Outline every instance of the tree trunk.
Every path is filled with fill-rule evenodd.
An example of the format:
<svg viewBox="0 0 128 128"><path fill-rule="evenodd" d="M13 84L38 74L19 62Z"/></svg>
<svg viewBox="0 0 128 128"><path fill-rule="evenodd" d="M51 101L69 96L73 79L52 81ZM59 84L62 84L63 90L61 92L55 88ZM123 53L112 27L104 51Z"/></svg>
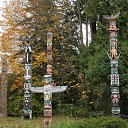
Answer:
<svg viewBox="0 0 128 128"><path fill-rule="evenodd" d="M88 35L89 37L88 28L88 19L86 14L86 46L90 45L88 43Z"/></svg>
<svg viewBox="0 0 128 128"><path fill-rule="evenodd" d="M83 37L82 24L81 15L80 8L80 4L79 0L78 0L77 4L78 8L78 15L79 19L78 20L80 27L80 37L81 41L80 44L82 47L84 43L83 42Z"/></svg>
<svg viewBox="0 0 128 128"><path fill-rule="evenodd" d="M96 32L96 21L92 21L90 24L91 30L91 37L93 43L95 38Z"/></svg>
<svg viewBox="0 0 128 128"><path fill-rule="evenodd" d="M0 86L0 117L7 117L7 78L8 80L7 71L7 62L5 57L2 57L2 64L3 62L2 69L1 83Z"/></svg>

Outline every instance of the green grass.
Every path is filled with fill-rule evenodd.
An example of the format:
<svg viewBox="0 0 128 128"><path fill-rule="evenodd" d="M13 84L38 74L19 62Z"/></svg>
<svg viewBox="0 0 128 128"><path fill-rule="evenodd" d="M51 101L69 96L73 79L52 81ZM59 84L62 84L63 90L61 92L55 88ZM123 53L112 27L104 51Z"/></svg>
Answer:
<svg viewBox="0 0 128 128"><path fill-rule="evenodd" d="M124 120L118 117L107 116L103 117L93 118L75 118L64 116L54 116L52 119L52 124L50 128L128 128L128 121L126 120ZM7 118L0 118L0 128L43 128L43 118L33 118L32 120L28 119L21 120L21 118L15 118L9 117Z"/></svg>
<svg viewBox="0 0 128 128"><path fill-rule="evenodd" d="M28 119L26 119L22 120L22 119L17 117L13 118L14 117L10 117L6 118L0 118L0 128L43 128L43 118L33 118L32 120ZM56 125L62 124L66 122L69 122L69 120L73 122L74 119L73 118L58 116L54 116L52 120L52 124L58 124Z"/></svg>
<svg viewBox="0 0 128 128"><path fill-rule="evenodd" d="M27 119L23 120L20 118L15 118L9 117L7 118L0 118L0 128L43 128L41 127L42 119L40 118L29 120Z"/></svg>

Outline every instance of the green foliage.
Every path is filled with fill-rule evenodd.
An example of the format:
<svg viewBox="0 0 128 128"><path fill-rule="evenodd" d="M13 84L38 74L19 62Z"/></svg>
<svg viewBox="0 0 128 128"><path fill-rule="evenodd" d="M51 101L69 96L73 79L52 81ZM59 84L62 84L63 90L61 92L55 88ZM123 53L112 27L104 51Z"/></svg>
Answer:
<svg viewBox="0 0 128 128"><path fill-rule="evenodd" d="M73 117L89 117L89 115L90 115L88 111L85 107L86 106L75 106L72 104L62 104L60 107L59 105L57 110L56 108L53 112L53 114L57 114L62 115ZM55 112L57 113L54 113Z"/></svg>
<svg viewBox="0 0 128 128"><path fill-rule="evenodd" d="M20 96L16 95L18 96L11 95L8 99L8 115L11 116L21 116L22 112L23 100L23 96Z"/></svg>
<svg viewBox="0 0 128 128"><path fill-rule="evenodd" d="M128 113L128 107L127 103L128 97L128 93L127 89L128 85L128 67L127 69L128 63L127 64L128 60L128 50L126 50L128 46L128 45L127 41L123 40L125 41L119 41L119 45L121 54L119 60L119 66L120 80L120 84L121 98L121 112L125 114Z"/></svg>
<svg viewBox="0 0 128 128"><path fill-rule="evenodd" d="M81 56L78 61L78 63L84 71L85 75L85 89L87 92L87 97L86 103L88 107L87 107L89 111L103 111L107 112L108 107L104 106L110 102L110 101L105 99L106 95L107 96L109 97L110 93L109 86L107 86L111 84L109 84L110 78L109 76L110 72L109 59L107 56L106 52L105 47L101 50L100 50L103 46L99 44L100 45L92 45L88 47L85 47L85 51Z"/></svg>
<svg viewBox="0 0 128 128"><path fill-rule="evenodd" d="M41 98L40 94L35 94L37 95L33 94L32 95L32 112L34 117L42 116L43 114L43 98Z"/></svg>
<svg viewBox="0 0 128 128"><path fill-rule="evenodd" d="M13 86L12 86L15 81L17 76L14 74L9 74L8 79L8 115L11 116L21 116L22 112L23 100L23 95L21 94L22 90L23 89L19 86L16 87L16 89L13 89Z"/></svg>
<svg viewBox="0 0 128 128"><path fill-rule="evenodd" d="M51 128L127 128L128 125L126 121L120 118L114 117L103 117L99 118L95 119L97 118L91 118L87 119L77 120L74 122L67 122L59 124L53 125L53 127Z"/></svg>
<svg viewBox="0 0 128 128"><path fill-rule="evenodd" d="M106 119L102 122L101 123L99 126L99 128L126 128L127 126L126 121L122 120L124 119L110 117L107 119Z"/></svg>

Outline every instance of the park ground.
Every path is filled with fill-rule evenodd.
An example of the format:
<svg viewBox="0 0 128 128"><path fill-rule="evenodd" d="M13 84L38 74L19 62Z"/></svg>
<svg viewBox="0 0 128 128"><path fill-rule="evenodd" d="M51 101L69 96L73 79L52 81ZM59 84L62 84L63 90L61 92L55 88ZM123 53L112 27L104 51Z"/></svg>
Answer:
<svg viewBox="0 0 128 128"><path fill-rule="evenodd" d="M106 116L102 117L98 117L80 118L76 118L64 116L54 116L52 122L51 128L128 128L128 120L126 119L122 119L118 117ZM43 128L43 118L39 117L38 118L34 118L31 120L27 119L23 120L21 118L15 117L9 117L7 118L0 118L0 128Z"/></svg>
<svg viewBox="0 0 128 128"><path fill-rule="evenodd" d="M9 117L7 118L0 118L0 128L43 128L43 118L39 117L41 118L37 117L39 118L33 118L32 120L28 119L21 120L23 119L16 117ZM64 116L66 117L58 116L54 116L52 122L54 124L61 124L65 122L72 122L76 120L72 118L71 118Z"/></svg>

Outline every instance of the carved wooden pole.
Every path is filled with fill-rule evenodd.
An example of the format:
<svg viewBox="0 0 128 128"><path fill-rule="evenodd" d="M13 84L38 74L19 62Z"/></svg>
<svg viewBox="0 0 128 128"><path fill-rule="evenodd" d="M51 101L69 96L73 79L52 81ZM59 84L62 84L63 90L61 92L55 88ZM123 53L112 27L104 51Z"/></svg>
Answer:
<svg viewBox="0 0 128 128"><path fill-rule="evenodd" d="M52 80L52 59L53 61L52 54L52 32L50 31L48 31L47 36L47 75L44 76L45 81L44 92L44 128L49 128L50 124L51 124L52 112L52 83L53 85Z"/></svg>
<svg viewBox="0 0 128 128"><path fill-rule="evenodd" d="M32 85L32 50L29 40L30 40L29 38L25 38L24 41L26 42L25 47L25 72L24 76L25 80L24 87L24 98L23 109L23 113L22 120L25 116L26 117L28 116L31 120L32 118L32 114L31 99L31 93L30 88Z"/></svg>
<svg viewBox="0 0 128 128"><path fill-rule="evenodd" d="M104 17L109 20L109 30L108 28L109 34L110 50L110 54L109 59L110 57L111 71L111 87L110 85L111 90L112 106L112 107L111 111L113 115L119 115L120 113L120 107L119 102L120 98L119 89L119 81L118 66L118 61L119 57L117 51L117 33L118 29L116 27L116 18L118 17L119 13L118 14L114 16L110 16Z"/></svg>
<svg viewBox="0 0 128 128"><path fill-rule="evenodd" d="M7 71L7 61L5 57L3 55L2 60L2 74L1 79L0 94L0 117L7 117L7 82L8 78Z"/></svg>

